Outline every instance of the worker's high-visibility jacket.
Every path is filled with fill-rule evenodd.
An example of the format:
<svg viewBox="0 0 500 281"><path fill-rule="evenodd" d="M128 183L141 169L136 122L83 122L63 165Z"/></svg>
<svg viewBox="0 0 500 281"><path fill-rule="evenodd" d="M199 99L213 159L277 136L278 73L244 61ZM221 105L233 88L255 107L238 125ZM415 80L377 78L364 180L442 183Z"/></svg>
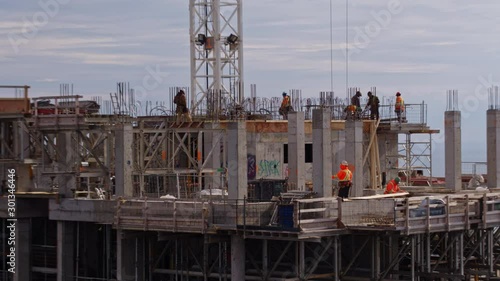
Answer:
<svg viewBox="0 0 500 281"><path fill-rule="evenodd" d="M348 182L352 180L352 172L347 168L343 169L342 169L336 174L338 175L335 175L331 178L339 178L337 179L341 182Z"/></svg>
<svg viewBox="0 0 500 281"><path fill-rule="evenodd" d="M395 107L395 111L404 111L404 101L402 97L401 96L397 96L396 98Z"/></svg>
<svg viewBox="0 0 500 281"><path fill-rule="evenodd" d="M388 194L400 192L401 191L397 182L393 179L394 180L390 180L386 187L384 194Z"/></svg>

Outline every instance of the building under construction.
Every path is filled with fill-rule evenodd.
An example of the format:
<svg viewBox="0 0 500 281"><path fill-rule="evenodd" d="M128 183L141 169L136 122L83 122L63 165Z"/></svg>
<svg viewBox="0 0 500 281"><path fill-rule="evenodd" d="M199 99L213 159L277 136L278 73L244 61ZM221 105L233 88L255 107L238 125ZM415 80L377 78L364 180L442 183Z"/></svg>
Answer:
<svg viewBox="0 0 500 281"><path fill-rule="evenodd" d="M500 193L495 191L500 184L500 142L500 107L496 104L499 88L492 88L490 108L487 112L487 172L462 175L460 115L457 92L449 92L448 109L444 114L446 176L441 182L432 175L432 136L440 131L428 127L426 103L406 104L402 120L395 117L393 99L384 99L380 108L380 119L350 118L344 110L357 89L351 89L344 100L330 92L321 93L317 100L302 98L300 90L289 90L294 111L284 121L278 114L280 99L257 97L254 85L249 98L244 96L241 0L223 2L190 0L191 76L189 103L193 120L189 122L176 115L172 101L179 88L172 87L166 103L140 109L134 101L133 89L120 82L108 102L87 101L61 87L60 95L30 98L28 86L0 86L1 90L22 93L0 99L0 160L2 240L2 280L56 280L60 281L109 280L408 280L500 280ZM349 200L337 198L336 182L331 178L344 159L351 165L353 176ZM396 176L401 176L405 193L382 196L385 183ZM475 178L486 176L487 187L480 190L464 188L464 176Z"/></svg>

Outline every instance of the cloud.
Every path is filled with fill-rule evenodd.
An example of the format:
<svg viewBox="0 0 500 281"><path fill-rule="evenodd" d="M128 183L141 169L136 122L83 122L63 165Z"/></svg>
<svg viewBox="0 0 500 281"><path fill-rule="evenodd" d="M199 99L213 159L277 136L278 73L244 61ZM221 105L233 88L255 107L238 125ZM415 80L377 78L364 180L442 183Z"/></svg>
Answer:
<svg viewBox="0 0 500 281"><path fill-rule="evenodd" d="M45 78L41 79L34 80L37 82L44 82L49 83L58 82L59 80L60 79L48 78Z"/></svg>

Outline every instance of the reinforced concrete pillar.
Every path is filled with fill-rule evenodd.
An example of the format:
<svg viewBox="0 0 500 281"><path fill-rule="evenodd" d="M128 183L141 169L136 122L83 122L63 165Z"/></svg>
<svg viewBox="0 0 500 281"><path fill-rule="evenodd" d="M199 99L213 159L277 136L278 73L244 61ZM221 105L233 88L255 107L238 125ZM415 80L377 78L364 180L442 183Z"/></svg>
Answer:
<svg viewBox="0 0 500 281"><path fill-rule="evenodd" d="M461 172L461 167L462 163L461 156L461 111L446 111L445 114L445 176L446 185L445 183L446 188L456 191L460 191L462 189Z"/></svg>
<svg viewBox="0 0 500 281"><path fill-rule="evenodd" d="M136 281L135 255L136 256L135 250L136 246L136 241L126 236L126 232L122 230L117 230L117 277L118 281Z"/></svg>
<svg viewBox="0 0 500 281"><path fill-rule="evenodd" d="M500 158L500 110L496 109L491 109L487 111L487 184L488 188L496 188L500 187L500 167L498 162Z"/></svg>
<svg viewBox="0 0 500 281"><path fill-rule="evenodd" d="M392 179L398 175L398 157L399 159L398 150L398 134L392 133L386 133L378 135L379 154L380 162L380 169L382 173L386 172L385 182L383 187Z"/></svg>
<svg viewBox="0 0 500 281"><path fill-rule="evenodd" d="M331 109L313 109L313 116L312 124L313 132L313 190L317 193L319 197L332 197L332 178L331 180L332 172L332 157L331 134Z"/></svg>
<svg viewBox="0 0 500 281"><path fill-rule="evenodd" d="M133 165L133 133L131 124L118 124L115 133L115 192L117 196L133 197L133 183L132 179Z"/></svg>
<svg viewBox="0 0 500 281"><path fill-rule="evenodd" d="M57 281L74 281L75 269L74 265L75 257L74 249L75 237L75 223L66 221L58 221L57 224Z"/></svg>
<svg viewBox="0 0 500 281"><path fill-rule="evenodd" d="M220 131L213 130L219 128L218 124L214 123L205 123L204 126L207 129L204 134L204 161L207 161L207 164L205 168L216 170L221 167L221 159L220 146L223 140ZM207 176L205 180L205 189L211 188L222 189L220 177L220 173L214 173Z"/></svg>
<svg viewBox="0 0 500 281"><path fill-rule="evenodd" d="M349 164L350 167L354 167L353 172L352 182L353 184L350 190L350 196L356 197L363 196L364 183L363 170L363 122L356 120L348 120L345 122L346 140L346 144L345 148L346 160Z"/></svg>
<svg viewBox="0 0 500 281"><path fill-rule="evenodd" d="M246 135L246 122L232 122L228 124L227 134L228 142L228 147L227 151L228 161L227 167L228 169L227 175L228 179L228 195L229 199L244 199L247 195L247 158Z"/></svg>
<svg viewBox="0 0 500 281"><path fill-rule="evenodd" d="M240 236L236 235L232 235L231 238L231 280L245 280L245 240Z"/></svg>
<svg viewBox="0 0 500 281"><path fill-rule="evenodd" d="M19 218L15 223L15 235L16 233L15 258L16 258L15 265L14 281L18 281L31 280L31 255L32 233L31 220L27 218ZM6 258L7 264L7 268L11 268L8 263L10 259L8 256L4 258ZM6 250L4 255L10 255L10 250ZM6 221L8 227L12 222ZM9 249L10 245L6 248Z"/></svg>
<svg viewBox="0 0 500 281"><path fill-rule="evenodd" d="M332 131L332 155L333 159L332 170L332 174L336 174L338 172L340 163L344 160L346 160L346 155L345 151L346 143L346 137L345 130L335 130L337 131Z"/></svg>
<svg viewBox="0 0 500 281"><path fill-rule="evenodd" d="M298 190L305 190L305 144L304 121L304 112L293 112L288 114L288 159L289 179L289 183L294 186Z"/></svg>
<svg viewBox="0 0 500 281"><path fill-rule="evenodd" d="M63 174L58 177L58 183L59 193L65 197L69 198L73 197L73 193L72 189L76 188L76 178L74 174L76 167L79 167L80 165L76 163L78 158L75 154L76 145L72 137L72 132L63 132L58 134L56 142L58 158L58 167L57 165L58 172L67 172L67 174Z"/></svg>

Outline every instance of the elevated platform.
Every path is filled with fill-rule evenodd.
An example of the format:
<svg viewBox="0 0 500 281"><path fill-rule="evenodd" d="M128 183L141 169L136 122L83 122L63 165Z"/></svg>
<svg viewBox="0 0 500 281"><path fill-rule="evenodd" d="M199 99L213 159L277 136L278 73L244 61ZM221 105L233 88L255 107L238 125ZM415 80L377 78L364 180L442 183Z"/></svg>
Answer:
<svg viewBox="0 0 500 281"><path fill-rule="evenodd" d="M238 233L247 237L276 240L306 240L346 234L351 231L388 231L405 235L500 227L500 193L466 193L458 194L389 198L382 196L356 198L352 200L343 201L335 197L294 200L288 209L293 213L283 213L278 202L260 202L254 203L230 200L226 201L192 201L132 199L104 200L50 199L49 216L50 220L71 221L83 221L114 225L115 229L167 232L178 233L217 234ZM272 221L277 216L276 225Z"/></svg>

